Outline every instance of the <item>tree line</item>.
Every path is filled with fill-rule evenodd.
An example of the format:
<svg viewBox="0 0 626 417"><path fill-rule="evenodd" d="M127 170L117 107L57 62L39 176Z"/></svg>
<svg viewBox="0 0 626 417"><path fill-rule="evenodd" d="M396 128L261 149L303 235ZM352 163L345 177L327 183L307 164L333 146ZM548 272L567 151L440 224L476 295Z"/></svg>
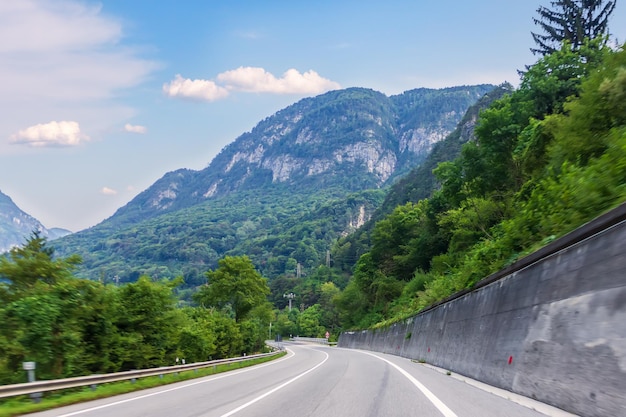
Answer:
<svg viewBox="0 0 626 417"><path fill-rule="evenodd" d="M135 282L118 286L74 277L73 271L80 262L80 257L55 258L53 249L46 238L35 232L22 247L13 248L7 256L0 259L0 374L0 383L24 382L23 360L37 362L37 378L46 379L137 369L175 364L177 358L192 362L238 356L247 352L257 352L263 349L272 310L265 297L270 292L266 281L254 269L247 257L228 257L221 260L218 268L210 273L212 285L205 285L197 294L198 306L181 306L175 291L181 280L157 281L143 275ZM237 269L237 279L228 284L232 288L225 288L221 280L228 279ZM229 300L234 289L236 296Z"/></svg>
<svg viewBox="0 0 626 417"><path fill-rule="evenodd" d="M398 206L387 216L376 223L370 235L369 249L356 263L352 280L337 299L337 306L345 319L341 325L348 327L364 327L405 317L458 291L471 287L483 278L626 200L626 52L623 47L615 49L607 46L607 36L576 38L580 33L606 34L606 21L615 2L553 2L553 15L540 8L540 16L549 16L542 26L552 41L563 41L560 49L541 50L541 58L522 72L519 88L495 102L480 114L475 130L476 139L463 146L459 157L452 161L440 163L434 171L439 186L428 198ZM570 25L583 25L582 29L571 31ZM580 15L596 17L589 20L581 20ZM561 26L555 33L553 26Z"/></svg>

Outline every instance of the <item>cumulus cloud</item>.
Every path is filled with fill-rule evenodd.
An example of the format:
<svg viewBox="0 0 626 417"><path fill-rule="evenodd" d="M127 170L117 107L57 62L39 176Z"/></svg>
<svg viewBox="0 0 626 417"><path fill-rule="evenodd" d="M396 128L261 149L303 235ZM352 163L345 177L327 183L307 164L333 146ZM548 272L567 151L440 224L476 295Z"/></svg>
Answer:
<svg viewBox="0 0 626 417"><path fill-rule="evenodd" d="M200 100L213 101L224 98L229 94L228 90L223 87L219 86L213 81L197 79L193 80L183 78L179 73L171 82L163 85L163 92L170 97L176 97Z"/></svg>
<svg viewBox="0 0 626 417"><path fill-rule="evenodd" d="M186 79L178 74L172 82L163 85L163 90L169 97L181 97L212 101L227 97L230 91L238 91L252 93L290 94L317 94L342 87L338 83L322 77L316 72L312 70L302 73L295 69L289 69L279 78L262 68L258 67L241 67L218 74L215 81L209 80L196 80Z"/></svg>
<svg viewBox="0 0 626 417"><path fill-rule="evenodd" d="M116 190L105 186L100 191L101 194L106 195L116 195L117 193L117 191Z"/></svg>
<svg viewBox="0 0 626 417"><path fill-rule="evenodd" d="M239 68L221 73L216 77L220 82L225 83L228 89L249 92L254 92L282 94L314 94L340 88L339 84L322 77L316 72L312 70L302 73L294 69L289 69L279 78L259 67L239 67Z"/></svg>
<svg viewBox="0 0 626 417"><path fill-rule="evenodd" d="M23 144L35 147L62 146L75 146L85 141L89 140L89 137L81 133L79 124L74 121L53 121L48 123L35 125L19 131L15 134L11 136L10 141L15 144Z"/></svg>
<svg viewBox="0 0 626 417"><path fill-rule="evenodd" d="M144 134L147 132L147 128L145 126L137 125L133 125L126 123L123 129L127 132L133 133Z"/></svg>

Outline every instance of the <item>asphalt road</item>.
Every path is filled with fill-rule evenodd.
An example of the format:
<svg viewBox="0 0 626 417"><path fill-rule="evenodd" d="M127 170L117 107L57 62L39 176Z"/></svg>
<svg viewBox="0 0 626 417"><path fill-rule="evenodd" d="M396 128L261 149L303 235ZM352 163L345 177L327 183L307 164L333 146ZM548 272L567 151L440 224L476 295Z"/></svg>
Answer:
<svg viewBox="0 0 626 417"><path fill-rule="evenodd" d="M120 417L148 416L155 417L260 417L264 416L279 417L331 416L335 417L400 416L441 417L534 417L546 415L527 407L533 407L532 400L525 406L513 402L421 364L406 359L384 354L315 345L285 344L290 354L280 359L252 367L217 375L34 414L30 416L47 417L51 416Z"/></svg>

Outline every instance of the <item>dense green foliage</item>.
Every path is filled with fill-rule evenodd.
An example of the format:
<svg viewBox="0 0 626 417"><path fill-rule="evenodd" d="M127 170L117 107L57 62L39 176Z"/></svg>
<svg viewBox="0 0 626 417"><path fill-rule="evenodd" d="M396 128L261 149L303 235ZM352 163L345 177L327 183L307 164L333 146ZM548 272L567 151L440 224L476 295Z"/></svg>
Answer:
<svg viewBox="0 0 626 417"><path fill-rule="evenodd" d="M360 258L356 265L353 278L337 301L344 326L368 326L377 322L410 314L459 290L470 288L480 280L548 241L567 232L626 200L626 52L622 49L615 51L593 42L573 51L567 44L560 50L544 57L524 73L520 88L495 102L481 114L475 132L477 140L464 144L459 157L453 161L440 163L434 171L441 186L427 199L398 206L390 215L377 222L371 234L371 249Z"/></svg>
<svg viewBox="0 0 626 417"><path fill-rule="evenodd" d="M80 253L85 263L77 271L78 276L106 282L132 282L145 274L158 279L182 276L186 288L204 284L206 271L217 266L218 260L227 255L247 255L262 275L271 278L284 274L295 275L299 263L304 274L309 274L325 262L327 253L340 235L354 231L361 212L370 214L380 203L384 195L383 190L375 190L339 197L330 190L323 190L313 195L290 193L277 189L261 193L240 193L153 218L138 225L116 231L105 228L95 228L64 238L63 242L55 241L55 247L63 243L57 253L64 255Z"/></svg>
<svg viewBox="0 0 626 417"><path fill-rule="evenodd" d="M255 269L249 258L245 257L233 257L227 256L219 261L219 268L206 274L209 282L194 294L194 298L202 305L214 306L222 308L229 306L233 311L235 321L240 322L249 315L252 309L262 307L266 302L266 298L269 293L269 288L266 281Z"/></svg>
<svg viewBox="0 0 626 417"><path fill-rule="evenodd" d="M429 197L438 186L433 171L439 163L453 160L460 155L462 146L469 141L474 139L474 128L480 111L484 110L495 100L512 91L513 87L509 84L503 84L490 91L469 108L454 131L443 140L435 144L425 161L413 169L390 186L381 205L374 212L370 220L353 233L341 238L333 250L334 266L346 272L351 272L359 257L371 248L371 234L376 222L391 214L396 207L411 202L417 202L422 199Z"/></svg>
<svg viewBox="0 0 626 417"><path fill-rule="evenodd" d="M248 258L227 257L216 271L209 271L209 278L224 275L225 268L232 278L244 277L236 281L246 285L242 294L239 288L229 296L229 289L222 290L219 302L209 302L204 306L179 308L174 291L180 280L156 282L145 276L122 286L104 285L98 282L74 277L73 270L80 261L79 257L57 258L46 239L35 232L23 247L14 248L7 257L0 258L0 350L0 383L24 382L25 374L21 367L23 361L36 361L38 379L46 379L151 367L175 364L177 358L184 358L189 362L237 356L245 352L254 352L262 349L271 317L264 294L270 293L266 283L253 269ZM247 286L252 277L256 282L253 294Z"/></svg>

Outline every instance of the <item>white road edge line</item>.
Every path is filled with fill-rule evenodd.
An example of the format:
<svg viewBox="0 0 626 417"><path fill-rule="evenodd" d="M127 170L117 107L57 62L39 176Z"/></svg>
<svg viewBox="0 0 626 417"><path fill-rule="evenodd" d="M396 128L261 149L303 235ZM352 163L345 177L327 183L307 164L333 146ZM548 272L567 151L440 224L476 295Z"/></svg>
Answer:
<svg viewBox="0 0 626 417"><path fill-rule="evenodd" d="M420 382L406 371L397 365L386 359L371 353L362 351L358 352L369 355L379 359L385 362L393 367L397 370L413 383L431 402L445 417L459 417L451 410L437 397Z"/></svg>
<svg viewBox="0 0 626 417"><path fill-rule="evenodd" d="M86 413L97 410L125 403L162 394L165 393L209 382L258 369L263 367L270 366L283 361L289 359L295 355L295 353L289 349L285 349L289 352L289 355L281 359L243 369L239 371L227 372L212 378L183 385L140 396L102 405L65 414L58 416L59 417L68 417Z"/></svg>
<svg viewBox="0 0 626 417"><path fill-rule="evenodd" d="M525 396L508 391L456 373L452 373L450 377L479 389L507 400L529 409L536 411L549 417L581 417L553 406ZM447 373L448 371L442 368L426 363L419 364L424 367L440 373Z"/></svg>
<svg viewBox="0 0 626 417"><path fill-rule="evenodd" d="M290 380L271 390L248 402L221 416L222 417L227 417L231 416L255 403L268 396L281 389L302 377L307 374L313 371L325 363L329 358L328 353L322 351L318 351L326 354L324 360L312 368L298 375Z"/></svg>

